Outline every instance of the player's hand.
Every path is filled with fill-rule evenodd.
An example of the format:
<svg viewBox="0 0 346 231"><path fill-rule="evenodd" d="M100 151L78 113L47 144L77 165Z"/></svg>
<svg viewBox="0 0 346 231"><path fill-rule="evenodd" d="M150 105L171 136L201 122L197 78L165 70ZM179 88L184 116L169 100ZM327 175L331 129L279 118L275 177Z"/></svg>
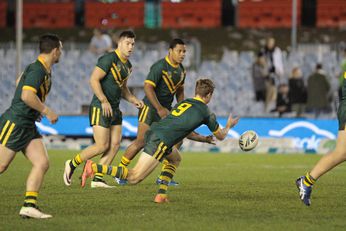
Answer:
<svg viewBox="0 0 346 231"><path fill-rule="evenodd" d="M205 143L210 143L208 144L216 145L215 139L213 135L208 135L210 136L205 136L206 140L205 139Z"/></svg>
<svg viewBox="0 0 346 231"><path fill-rule="evenodd" d="M164 107L162 107L158 110L157 111L157 112L159 115L161 119L166 117L170 113L168 109Z"/></svg>
<svg viewBox="0 0 346 231"><path fill-rule="evenodd" d="M136 99L133 103L136 107L136 108L141 109L139 108L143 108L144 104L145 103L141 100Z"/></svg>
<svg viewBox="0 0 346 231"><path fill-rule="evenodd" d="M234 127L238 122L240 118L238 117L233 118L232 115L233 114L230 114L227 121L227 126L230 128Z"/></svg>
<svg viewBox="0 0 346 231"><path fill-rule="evenodd" d="M58 116L54 111L47 107L46 107L43 112L43 113L50 122L51 124L55 124L58 120Z"/></svg>
<svg viewBox="0 0 346 231"><path fill-rule="evenodd" d="M106 117L112 117L113 115L112 107L111 106L109 102L107 101L104 102L103 101L101 105L102 109L102 115Z"/></svg>

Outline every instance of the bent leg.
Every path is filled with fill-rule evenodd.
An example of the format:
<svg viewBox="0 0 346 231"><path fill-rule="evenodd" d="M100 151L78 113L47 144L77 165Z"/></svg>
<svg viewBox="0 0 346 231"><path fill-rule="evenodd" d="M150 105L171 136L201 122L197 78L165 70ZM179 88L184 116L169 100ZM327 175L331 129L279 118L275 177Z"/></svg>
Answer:
<svg viewBox="0 0 346 231"><path fill-rule="evenodd" d="M174 147L172 153L166 156L166 159L168 162L163 168L159 177L160 181L159 187L158 194L155 198L154 202L160 203L167 202L167 194L168 186L170 182L174 176L176 171L176 169L179 165L181 160L181 157L179 151L175 148Z"/></svg>
<svg viewBox="0 0 346 231"><path fill-rule="evenodd" d="M149 127L150 126L145 123L140 122L138 126L137 137L128 147L125 152L121 160L121 165L126 167L127 166L129 165L131 161L144 146L145 142L144 141L145 137L144 139L145 134L149 128Z"/></svg>
<svg viewBox="0 0 346 231"><path fill-rule="evenodd" d="M122 126L120 125L114 125L116 126L112 126L110 132L110 144L108 149L102 156L99 162L101 164L110 165L112 162L118 151L119 150L122 137Z"/></svg>
<svg viewBox="0 0 346 231"><path fill-rule="evenodd" d="M335 150L322 157L318 162L313 168L310 173L310 174L313 178L317 180L320 177L338 165L346 160L346 131L339 131Z"/></svg>
<svg viewBox="0 0 346 231"><path fill-rule="evenodd" d="M16 153L16 152L0 144L0 174L4 172L8 167L14 158Z"/></svg>
<svg viewBox="0 0 346 231"><path fill-rule="evenodd" d="M136 184L140 182L146 178L156 167L159 163L159 161L157 160L152 156L144 152L142 152L134 168L129 170L127 178L129 184Z"/></svg>
<svg viewBox="0 0 346 231"><path fill-rule="evenodd" d="M122 126L120 125L112 125L110 129L110 144L108 149L102 156L99 161L99 164L104 165L111 165L112 162L118 151L119 150L122 136ZM103 178L104 174L102 173L95 173L93 181L92 179L91 187L102 187L109 188L112 187L108 185L104 182Z"/></svg>
<svg viewBox="0 0 346 231"><path fill-rule="evenodd" d="M26 186L26 191L27 195L26 197L25 204L29 204L36 205L36 201L38 194L39 189L40 189L43 182L44 176L47 171L49 167L49 161L47 151L43 143L42 138L37 138L39 139L34 139L29 143L24 152L26 157L32 164L32 168L27 179Z"/></svg>

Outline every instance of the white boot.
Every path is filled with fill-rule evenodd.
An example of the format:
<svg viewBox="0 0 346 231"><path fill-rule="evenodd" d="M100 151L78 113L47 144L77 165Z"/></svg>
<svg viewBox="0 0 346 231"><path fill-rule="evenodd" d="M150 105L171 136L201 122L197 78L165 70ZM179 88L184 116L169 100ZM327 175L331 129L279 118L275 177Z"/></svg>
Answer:
<svg viewBox="0 0 346 231"><path fill-rule="evenodd" d="M43 219L52 218L52 215L48 214L45 214L41 212L38 208L32 207L25 207L23 206L20 211L19 214L22 218L30 218Z"/></svg>

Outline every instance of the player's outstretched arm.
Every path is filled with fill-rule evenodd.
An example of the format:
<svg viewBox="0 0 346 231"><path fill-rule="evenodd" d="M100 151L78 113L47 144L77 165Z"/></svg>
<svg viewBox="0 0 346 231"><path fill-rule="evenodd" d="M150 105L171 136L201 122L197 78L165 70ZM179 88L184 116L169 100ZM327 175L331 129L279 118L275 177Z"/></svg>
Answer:
<svg viewBox="0 0 346 231"><path fill-rule="evenodd" d="M190 133L187 137L188 139L199 142L213 144L213 145L217 144L215 142L214 136L212 135L207 136L203 136L199 134L198 133L193 131L193 132Z"/></svg>
<svg viewBox="0 0 346 231"><path fill-rule="evenodd" d="M239 120L239 117L237 117L233 118L231 114L230 114L228 118L226 126L224 128L220 129L214 133L215 137L219 140L223 140L225 139L227 135L229 130L237 124Z"/></svg>
<svg viewBox="0 0 346 231"><path fill-rule="evenodd" d="M90 78L89 82L92 89L97 98L100 100L102 109L102 114L107 117L111 117L113 116L113 112L111 106L103 91L100 82L105 76L106 74L102 69L96 66L93 71Z"/></svg>
<svg viewBox="0 0 346 231"><path fill-rule="evenodd" d="M129 102L133 104L138 108L142 108L144 105L143 101L140 100L135 96L131 93L127 86L127 80L125 81L124 82L122 86L122 97Z"/></svg>
<svg viewBox="0 0 346 231"><path fill-rule="evenodd" d="M42 115L46 116L49 121L53 124L57 122L58 120L58 116L55 112L45 105L43 104L34 91L30 90L25 90L23 89L22 91L21 98L25 104L37 111L41 113Z"/></svg>

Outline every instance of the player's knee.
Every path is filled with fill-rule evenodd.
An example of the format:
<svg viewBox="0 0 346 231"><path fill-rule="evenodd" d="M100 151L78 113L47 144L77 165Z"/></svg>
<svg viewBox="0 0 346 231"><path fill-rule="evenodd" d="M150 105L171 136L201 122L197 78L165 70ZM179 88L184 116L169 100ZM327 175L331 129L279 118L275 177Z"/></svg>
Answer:
<svg viewBox="0 0 346 231"><path fill-rule="evenodd" d="M98 153L102 153L106 152L109 148L109 143L107 142L102 143L96 144L97 151Z"/></svg>
<svg viewBox="0 0 346 231"><path fill-rule="evenodd" d="M40 166L41 168L44 172L48 171L48 170L50 166L49 161L45 161L43 162L42 162Z"/></svg>
<svg viewBox="0 0 346 231"><path fill-rule="evenodd" d="M131 178L131 182L129 183L133 184L137 184L141 182L142 180L143 182L144 177L139 173L138 172L134 172Z"/></svg>

